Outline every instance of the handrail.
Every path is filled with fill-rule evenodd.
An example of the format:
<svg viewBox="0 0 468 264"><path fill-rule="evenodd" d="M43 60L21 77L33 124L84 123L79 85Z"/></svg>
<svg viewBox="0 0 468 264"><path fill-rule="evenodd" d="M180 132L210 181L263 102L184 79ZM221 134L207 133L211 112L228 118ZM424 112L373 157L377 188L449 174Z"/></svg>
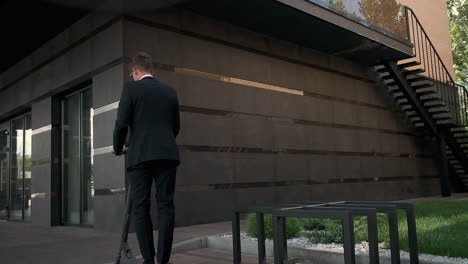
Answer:
<svg viewBox="0 0 468 264"><path fill-rule="evenodd" d="M430 46L437 57L442 67L444 68L445 72L449 78L450 82L455 85L455 82L450 74L441 57L440 56L426 31L422 25L421 22L414 12L410 7L406 6L406 9L411 12L411 19L414 19L419 27L419 28L424 34L425 40L429 42ZM412 32L408 32L408 36L410 39L410 41L413 41L413 37L412 39L410 33L412 33L414 38L415 33L414 30L414 26ZM409 15L407 21L408 25L410 24L409 20L410 16ZM416 51L416 43L414 43L414 48ZM442 81L444 80L439 80Z"/></svg>
<svg viewBox="0 0 468 264"><path fill-rule="evenodd" d="M437 90L439 95L449 108L450 112L454 115L455 122L459 125L468 126L468 118L467 107L468 93L467 89L463 86L456 84L436 49L424 28L415 13L411 8L406 6L407 26L409 30L408 35L409 40L414 44L414 54L421 64L422 68L425 70L425 74L434 84L434 86Z"/></svg>

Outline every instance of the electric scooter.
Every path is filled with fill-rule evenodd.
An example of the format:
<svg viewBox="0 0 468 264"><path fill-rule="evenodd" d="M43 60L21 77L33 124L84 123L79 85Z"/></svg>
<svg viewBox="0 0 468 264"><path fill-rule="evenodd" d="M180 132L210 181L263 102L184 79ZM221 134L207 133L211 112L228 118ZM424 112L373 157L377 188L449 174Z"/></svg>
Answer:
<svg viewBox="0 0 468 264"><path fill-rule="evenodd" d="M132 251L127 242L128 240L128 235L131 213L132 203L132 199L130 189L130 185L128 185L128 192L126 205L125 210L124 222L120 246L117 257L115 261L115 264L137 264L136 259Z"/></svg>

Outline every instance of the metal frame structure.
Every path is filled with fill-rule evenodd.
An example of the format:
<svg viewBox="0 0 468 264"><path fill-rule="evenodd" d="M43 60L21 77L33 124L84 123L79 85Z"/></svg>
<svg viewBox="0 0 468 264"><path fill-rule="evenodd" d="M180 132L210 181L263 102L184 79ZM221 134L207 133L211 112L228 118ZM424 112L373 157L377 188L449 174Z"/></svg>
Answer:
<svg viewBox="0 0 468 264"><path fill-rule="evenodd" d="M398 224L397 210L404 210L406 214L408 230L408 235L410 254L410 264L419 264L414 206L409 203L362 201L341 201L337 202L305 202L274 204L269 204L240 208L235 211L232 224L233 230L233 255L235 264L241 263L240 217L240 213L255 213L257 220L258 244L258 264L266 264L265 241L264 214L272 214L273 218L274 248L274 263L277 264L289 263L287 250L286 225L286 217L334 219L340 219L342 223L344 243L344 260L346 264L355 262L353 216L366 216L368 225L369 251L369 263L379 263L377 220L377 213L379 212L388 214L391 254L391 264L400 264Z"/></svg>

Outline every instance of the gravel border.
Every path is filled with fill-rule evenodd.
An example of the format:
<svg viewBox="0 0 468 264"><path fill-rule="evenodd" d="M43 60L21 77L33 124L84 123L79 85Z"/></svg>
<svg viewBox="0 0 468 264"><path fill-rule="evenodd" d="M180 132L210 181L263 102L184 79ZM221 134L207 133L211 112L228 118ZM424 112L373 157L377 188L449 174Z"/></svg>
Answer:
<svg viewBox="0 0 468 264"><path fill-rule="evenodd" d="M309 242L307 238L303 237L296 238L290 239L287 242L288 246L307 249L311 249L327 251L334 252L343 253L343 245L340 243L333 243L327 244L317 243L317 244ZM420 253L418 258L422 261L433 261L442 263L453 264L468 264L468 258L454 257L450 257L434 255ZM355 245L356 254L368 254L369 252L368 243L364 241ZM390 256L390 250L383 247L385 246L383 242L379 244L379 255L384 256ZM241 232L241 240L257 241L257 238L252 237L248 236L246 232ZM232 233L222 234L216 236L220 237L232 239ZM409 258L409 253L405 251L400 251L400 256L403 258ZM273 240L266 239L266 244L273 244Z"/></svg>

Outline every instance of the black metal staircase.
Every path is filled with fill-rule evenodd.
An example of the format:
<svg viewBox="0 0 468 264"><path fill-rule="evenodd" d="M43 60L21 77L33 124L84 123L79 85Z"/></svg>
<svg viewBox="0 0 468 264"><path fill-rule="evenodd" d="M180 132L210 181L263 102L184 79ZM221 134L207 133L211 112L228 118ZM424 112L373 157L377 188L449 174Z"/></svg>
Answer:
<svg viewBox="0 0 468 264"><path fill-rule="evenodd" d="M448 180L449 171L458 176L458 186L467 191L468 186L468 92L466 88L455 83L420 22L412 9L406 8L408 28L410 39L414 46L414 57L401 61L383 61L381 65L376 66L377 71L398 105L418 130L429 133L437 139L441 148L441 165L442 170L441 181L442 195L446 196L450 195Z"/></svg>

